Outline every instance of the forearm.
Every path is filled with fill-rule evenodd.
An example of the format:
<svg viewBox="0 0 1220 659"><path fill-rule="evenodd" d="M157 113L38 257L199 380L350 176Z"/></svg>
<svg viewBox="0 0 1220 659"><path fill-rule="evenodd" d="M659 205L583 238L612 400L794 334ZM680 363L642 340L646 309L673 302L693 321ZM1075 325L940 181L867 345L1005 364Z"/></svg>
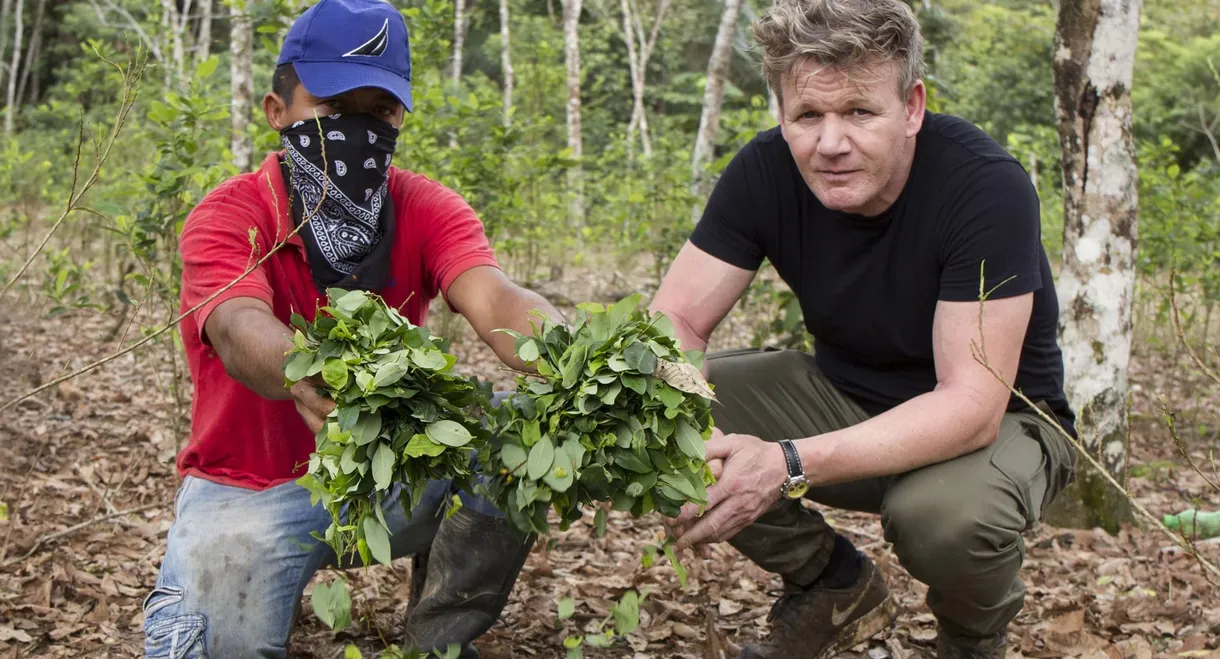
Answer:
<svg viewBox="0 0 1220 659"><path fill-rule="evenodd" d="M493 350L503 363L513 369L533 372L533 367L526 364L515 355L515 339L507 333L491 331L497 329L510 329L527 336L534 335L534 325L541 329L542 319L532 312L536 311L556 323L563 323L565 319L561 312L543 297L535 292L524 288L516 287L512 293L504 296L494 308L491 315L494 320L493 326L480 332L483 339Z"/></svg>
<svg viewBox="0 0 1220 659"><path fill-rule="evenodd" d="M277 400L285 400L293 398L290 390L284 386L283 362L286 352L292 348L292 331L268 311L256 308L244 308L234 312L220 335L213 337L213 342L228 374L262 397Z"/></svg>
<svg viewBox="0 0 1220 659"><path fill-rule="evenodd" d="M682 351L687 352L694 351L705 352L708 345L708 337L703 336L680 314L669 311L659 306L655 306L649 311L663 313L671 322L674 328L674 332ZM704 359L701 371L705 378L709 375L708 363Z"/></svg>
<svg viewBox="0 0 1220 659"><path fill-rule="evenodd" d="M957 457L988 445L995 439L1002 415L987 411L995 408L966 393L949 389L938 389L914 398L886 412L859 424L836 431L795 441L811 486L820 486L904 473L920 467Z"/></svg>

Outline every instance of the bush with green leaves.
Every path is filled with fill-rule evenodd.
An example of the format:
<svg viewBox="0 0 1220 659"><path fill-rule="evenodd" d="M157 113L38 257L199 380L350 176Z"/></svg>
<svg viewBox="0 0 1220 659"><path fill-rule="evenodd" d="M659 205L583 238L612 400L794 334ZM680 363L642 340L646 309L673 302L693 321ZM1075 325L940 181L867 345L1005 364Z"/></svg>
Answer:
<svg viewBox="0 0 1220 659"><path fill-rule="evenodd" d="M316 450L311 456L306 474L296 481L311 492L311 504L321 501L333 520L322 538L342 557L357 551L366 566L371 557L382 564L391 563L389 532L381 507L396 484L406 484L409 494L401 501L407 514L421 501L429 480L454 480L457 488L470 489L474 475L473 456L490 435L481 418L489 405L489 387L451 371L457 359L448 352L448 341L432 335L426 328L414 326L374 293L328 289L329 305L320 308L312 324L296 313L291 320L297 330L283 367L288 385L320 376L323 391L337 404L316 436ZM449 508L450 515L461 503L455 495ZM340 520L344 507L349 507L346 525Z"/></svg>
<svg viewBox="0 0 1220 659"><path fill-rule="evenodd" d="M613 501L613 509L641 516L656 511L675 517L686 502L706 503L706 488L713 480L705 461L705 441L712 434L711 390L698 371L701 353L681 351L669 318L640 308L641 296L637 293L608 308L596 303L579 304L577 321L570 326L543 318L530 337L504 329L516 338L516 355L538 372L517 377L516 395L495 410L495 437L480 452L488 495L520 530L548 533L548 509L555 509L563 529L582 516L583 510L594 502ZM600 536L605 530L605 508L599 508L594 521Z"/></svg>

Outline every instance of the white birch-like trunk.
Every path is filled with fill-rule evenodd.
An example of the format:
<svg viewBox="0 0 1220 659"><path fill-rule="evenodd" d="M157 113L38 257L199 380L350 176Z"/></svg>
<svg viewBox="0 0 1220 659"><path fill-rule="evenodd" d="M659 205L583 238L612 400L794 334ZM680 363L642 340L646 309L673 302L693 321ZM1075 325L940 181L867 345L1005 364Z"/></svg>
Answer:
<svg viewBox="0 0 1220 659"><path fill-rule="evenodd" d="M175 85L182 85L185 79L185 44L183 39L186 26L186 21L190 8L191 0L187 0L184 11L179 12L177 5L177 0L162 0L163 22L169 30L168 38L171 44L172 69Z"/></svg>
<svg viewBox="0 0 1220 659"><path fill-rule="evenodd" d="M567 108L568 145L572 156L578 162L568 170L568 180L571 197L569 212L572 220L577 226L584 226L583 168L579 161L582 155L581 112L581 97L580 84L581 76L579 34L578 29L582 8L582 0L563 0L563 21L568 95Z"/></svg>
<svg viewBox="0 0 1220 659"><path fill-rule="evenodd" d="M504 126L511 126L511 113L513 102L514 74L511 55L510 26L510 18L508 0L501 0L499 9L502 46L503 94Z"/></svg>
<svg viewBox="0 0 1220 659"><path fill-rule="evenodd" d="M1069 400L1078 416L1080 435L1087 448L1114 474L1122 474L1127 460L1127 426L1128 370L1132 338L1132 316L1136 268L1138 175L1132 129L1131 87L1142 0L1062 0L1058 17L1053 70L1064 180L1065 219L1063 264L1057 289L1062 310L1059 329L1065 364L1065 382ZM1107 509L1086 511L1098 523L1110 526L1126 513L1121 502L1100 504ZM1081 499L1097 505L1098 492ZM1109 499L1114 495L1110 488L1098 485Z"/></svg>
<svg viewBox="0 0 1220 659"><path fill-rule="evenodd" d="M42 27L44 19L47 0L40 0L36 10L24 63L15 99L16 106L20 107L26 97L27 86L40 56Z"/></svg>
<svg viewBox="0 0 1220 659"><path fill-rule="evenodd" d="M0 60L2 60L7 48L9 36L8 25L9 19L12 9L12 4L13 0L3 0L0 4ZM7 69L0 62L0 83L3 82Z"/></svg>
<svg viewBox="0 0 1220 659"><path fill-rule="evenodd" d="M15 108L18 73L21 60L21 51L23 35L23 0L17 0L14 15L15 22L13 51L9 69L7 92L7 101L5 117L5 135L12 135Z"/></svg>
<svg viewBox="0 0 1220 659"><path fill-rule="evenodd" d="M628 148L629 158L632 153L632 142L636 129L640 134L641 145L646 158L651 157L652 151L646 110L644 102L646 87L647 67L669 5L669 0L658 0L656 10L650 35L646 37L639 16L633 5L633 0L621 0L624 38L627 45L633 92L633 107L628 129ZM637 41L640 47L637 53L636 45Z"/></svg>
<svg viewBox="0 0 1220 659"><path fill-rule="evenodd" d="M463 50L466 33L467 21L466 0L454 0L454 26L453 53L451 67L451 92L456 95L460 87L462 72ZM449 148L457 148L457 139L456 130L451 130L449 138Z"/></svg>
<svg viewBox="0 0 1220 659"><path fill-rule="evenodd" d="M242 7L233 6L230 21L231 91L231 148L234 164L240 172L249 171L252 165L252 144L247 132L252 110L253 84L252 44L253 40L252 22L246 8L242 2Z"/></svg>
<svg viewBox="0 0 1220 659"><path fill-rule="evenodd" d="M712 52L709 58L702 112L692 159L692 193L699 199L705 198L709 192L706 168L712 159L712 153L719 127L723 96L724 80L730 60L736 26L741 7L741 0L725 0L721 19ZM692 209L692 223L698 221L702 204L697 202Z"/></svg>
<svg viewBox="0 0 1220 659"><path fill-rule="evenodd" d="M211 56L212 34L213 8L213 0L200 0L199 8L200 14L197 42L196 61L201 63Z"/></svg>

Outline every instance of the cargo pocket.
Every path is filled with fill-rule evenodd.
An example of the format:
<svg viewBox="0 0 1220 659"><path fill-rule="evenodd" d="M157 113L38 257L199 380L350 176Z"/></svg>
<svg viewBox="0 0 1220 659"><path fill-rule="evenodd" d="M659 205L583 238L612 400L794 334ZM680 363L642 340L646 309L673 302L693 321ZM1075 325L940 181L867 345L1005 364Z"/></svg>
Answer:
<svg viewBox="0 0 1220 659"><path fill-rule="evenodd" d="M1026 522L1024 531L1030 530L1041 517L1042 510L1039 500L1045 498L1044 493L1047 486L1047 469L1049 461L1037 434L1030 431L1025 424L1013 415L1007 415L1002 422L1000 435L990 457L991 464L1011 482L1016 489L1022 512Z"/></svg>
<svg viewBox="0 0 1220 659"><path fill-rule="evenodd" d="M157 587L146 597L143 606L144 617L145 655L146 659L207 659L204 647L205 615L194 613L170 613L166 610L183 599L183 589L175 587Z"/></svg>
<svg viewBox="0 0 1220 659"><path fill-rule="evenodd" d="M1047 488L1041 504L1041 511L1044 515L1046 510L1059 494L1075 480L1077 459L1076 448L1058 429L1035 412L1030 412L1024 415L1023 423L1028 429L1030 435L1039 441L1047 458L1046 472L1047 476ZM1045 402L1038 402L1037 407L1053 419L1057 418Z"/></svg>

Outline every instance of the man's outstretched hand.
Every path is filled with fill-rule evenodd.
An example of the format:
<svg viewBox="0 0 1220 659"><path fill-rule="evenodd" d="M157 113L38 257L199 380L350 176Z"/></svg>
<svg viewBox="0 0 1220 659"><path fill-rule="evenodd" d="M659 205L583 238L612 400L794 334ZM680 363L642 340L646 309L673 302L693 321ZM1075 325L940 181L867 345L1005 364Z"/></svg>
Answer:
<svg viewBox="0 0 1220 659"><path fill-rule="evenodd" d="M713 438L706 443L706 458L718 481L707 490L708 504L700 517L698 504L686 504L677 517L666 522L671 534L677 538L675 549L697 548L704 557L710 556L708 544L730 539L768 510L780 497L780 488L788 474L781 446L749 435L735 434L726 435L714 430Z"/></svg>
<svg viewBox="0 0 1220 659"><path fill-rule="evenodd" d="M318 388L325 385L318 376L296 382L290 389L296 409L312 432L317 433L325 424L325 419L334 408L336 404L333 400L318 393Z"/></svg>

